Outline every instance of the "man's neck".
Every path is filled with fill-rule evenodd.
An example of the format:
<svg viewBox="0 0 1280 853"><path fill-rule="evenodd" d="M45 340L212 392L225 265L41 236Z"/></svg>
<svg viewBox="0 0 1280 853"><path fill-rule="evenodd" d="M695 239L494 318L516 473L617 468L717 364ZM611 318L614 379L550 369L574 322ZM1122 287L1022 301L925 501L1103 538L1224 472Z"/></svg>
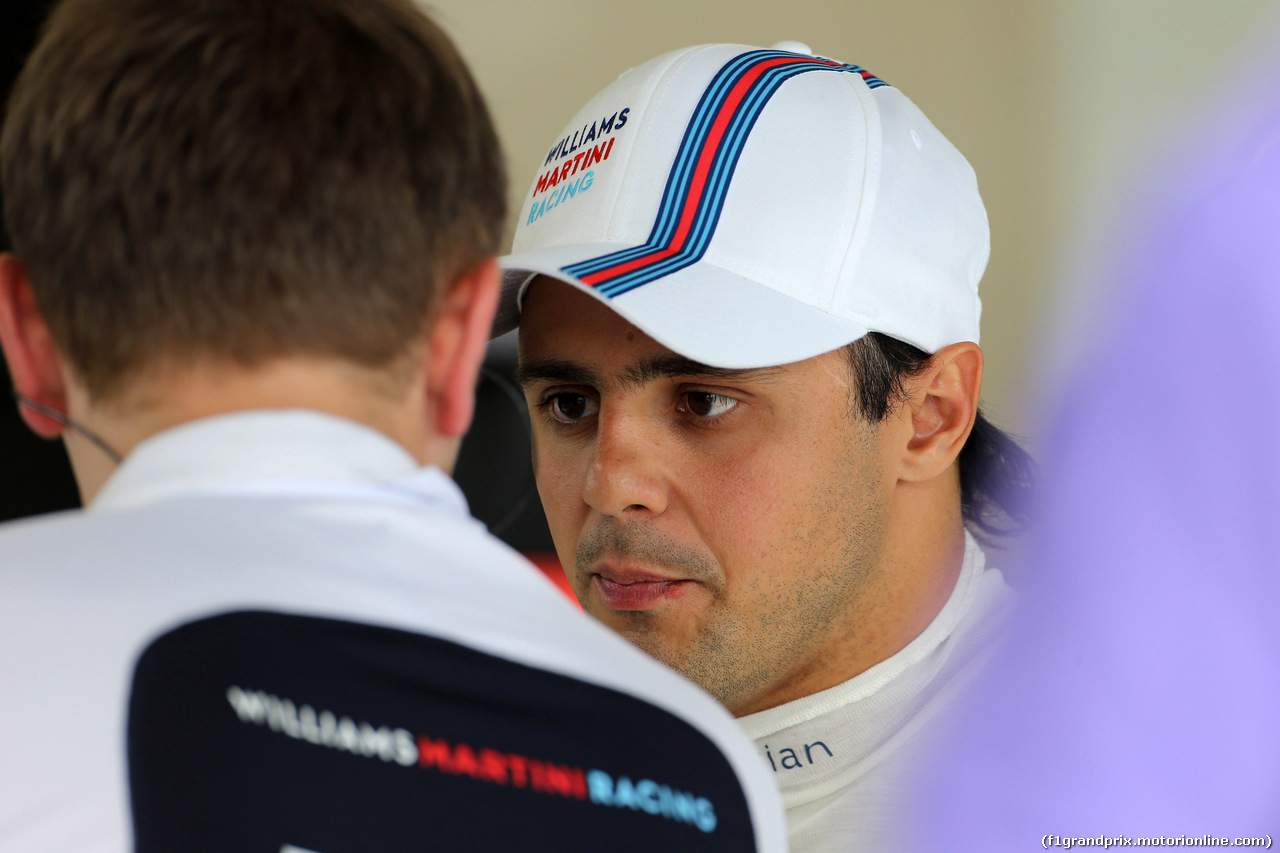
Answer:
<svg viewBox="0 0 1280 853"><path fill-rule="evenodd" d="M882 652L880 660L891 656L921 634L940 612L952 595L963 565L966 547L958 471L955 467L946 475L928 483L900 484L894 499L889 539L881 574L893 585L893 594L900 605L891 610L892 619L882 626L889 644Z"/></svg>
<svg viewBox="0 0 1280 853"><path fill-rule="evenodd" d="M367 425L392 438L423 464L435 464L449 470L456 455L458 440L444 438L431 430L430 408L420 370L368 369L342 360L298 357L277 359L265 365L248 368L238 365L200 365L156 372L138 380L108 403L94 404L81 389L73 389L70 398L71 416L123 456L149 437L185 423L221 414L262 409L307 409L327 413ZM90 503L115 468L104 452L80 437L68 434L66 443L84 503Z"/></svg>

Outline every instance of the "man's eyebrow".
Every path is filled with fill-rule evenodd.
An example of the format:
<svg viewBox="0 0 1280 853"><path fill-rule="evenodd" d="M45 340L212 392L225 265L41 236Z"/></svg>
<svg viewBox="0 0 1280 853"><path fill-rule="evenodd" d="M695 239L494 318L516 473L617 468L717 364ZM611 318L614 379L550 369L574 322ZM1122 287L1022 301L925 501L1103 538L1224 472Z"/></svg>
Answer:
<svg viewBox="0 0 1280 853"><path fill-rule="evenodd" d="M714 367L674 353L667 353L644 358L624 369L619 378L622 386L639 386L661 379L688 377L734 382L766 379L780 371L777 367L738 369ZM548 358L522 361L515 374L516 383L523 388L541 382L584 385L600 388L606 378L596 370L574 361Z"/></svg>
<svg viewBox="0 0 1280 853"><path fill-rule="evenodd" d="M602 378L599 373L579 363L556 359L531 359L526 361L522 360L515 374L516 383L523 388L539 382L548 382L586 385L597 387L601 384Z"/></svg>
<svg viewBox="0 0 1280 853"><path fill-rule="evenodd" d="M640 385L660 379L684 377L695 377L735 382L764 379L778 373L781 368L771 367L740 369L713 367L674 353L667 353L646 358L627 368L622 375L623 383Z"/></svg>

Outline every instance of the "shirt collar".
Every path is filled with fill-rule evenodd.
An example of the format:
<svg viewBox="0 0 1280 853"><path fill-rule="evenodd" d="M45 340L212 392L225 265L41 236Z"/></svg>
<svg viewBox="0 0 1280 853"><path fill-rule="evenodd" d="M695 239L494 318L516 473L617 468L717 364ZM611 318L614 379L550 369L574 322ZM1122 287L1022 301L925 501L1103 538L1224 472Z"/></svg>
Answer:
<svg viewBox="0 0 1280 853"><path fill-rule="evenodd" d="M922 632L898 652L849 680L827 689L775 707L739 718L738 722L754 738L798 724L868 698L932 652L951 635L960 619L965 615L976 587L985 569L985 554L967 529L964 534L966 547L961 570L951 594L941 610Z"/></svg>
<svg viewBox="0 0 1280 853"><path fill-rule="evenodd" d="M842 788L909 742L915 729L945 705L953 689L961 687L966 654L955 654L960 633L969 633L975 649L986 645L981 640L1000 623L999 614L1008 601L1000 572L986 569L984 553L966 530L966 550L959 577L947 603L922 633L896 654L851 679L826 690L738 719L738 723L758 745L772 765L787 808L820 798ZM806 745L812 748L806 757L799 751Z"/></svg>
<svg viewBox="0 0 1280 853"><path fill-rule="evenodd" d="M458 514L466 514L466 501L454 482L436 467L422 467L406 449L379 431L353 421L312 410L249 410L197 420L164 431L138 444L89 506L93 512L135 507L168 498L196 493L239 491L303 493L312 487L323 493L337 488L386 487L389 494L415 495Z"/></svg>

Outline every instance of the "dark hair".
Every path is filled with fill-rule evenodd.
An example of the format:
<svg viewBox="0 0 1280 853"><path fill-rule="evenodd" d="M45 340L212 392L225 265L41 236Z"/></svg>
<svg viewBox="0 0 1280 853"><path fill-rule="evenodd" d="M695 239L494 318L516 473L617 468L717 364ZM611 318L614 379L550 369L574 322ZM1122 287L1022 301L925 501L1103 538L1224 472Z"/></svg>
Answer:
<svg viewBox="0 0 1280 853"><path fill-rule="evenodd" d="M92 396L111 397L130 376L161 361L216 358L252 365L283 354L334 356L373 368L393 365L427 329L440 288L497 250L505 217L505 174L496 135L480 94L452 43L408 0L66 0L56 8L10 99L0 154L8 227L56 343Z"/></svg>
<svg viewBox="0 0 1280 853"><path fill-rule="evenodd" d="M972 430L958 458L963 518L970 529L988 544L1026 527L1028 522L1031 490L1034 484L1035 466L1031 457L1014 439L991 423L979 409ZM847 346L846 350L854 372L858 412L873 423L881 423L906 397L905 381L926 369L930 355L911 345L880 333L873 332Z"/></svg>

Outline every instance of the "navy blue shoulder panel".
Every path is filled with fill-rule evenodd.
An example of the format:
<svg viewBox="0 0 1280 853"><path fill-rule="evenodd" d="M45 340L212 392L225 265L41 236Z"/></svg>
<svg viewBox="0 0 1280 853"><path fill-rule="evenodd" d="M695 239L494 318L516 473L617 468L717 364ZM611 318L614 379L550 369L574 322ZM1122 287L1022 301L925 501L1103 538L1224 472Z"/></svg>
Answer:
<svg viewBox="0 0 1280 853"><path fill-rule="evenodd" d="M747 851L755 849L748 807L735 774L717 747L689 723L636 697L483 653L446 640L368 625L266 612L235 612L193 622L159 637L139 658L131 691L128 726L128 759L137 851L376 853L413 850L450 851Z"/></svg>

